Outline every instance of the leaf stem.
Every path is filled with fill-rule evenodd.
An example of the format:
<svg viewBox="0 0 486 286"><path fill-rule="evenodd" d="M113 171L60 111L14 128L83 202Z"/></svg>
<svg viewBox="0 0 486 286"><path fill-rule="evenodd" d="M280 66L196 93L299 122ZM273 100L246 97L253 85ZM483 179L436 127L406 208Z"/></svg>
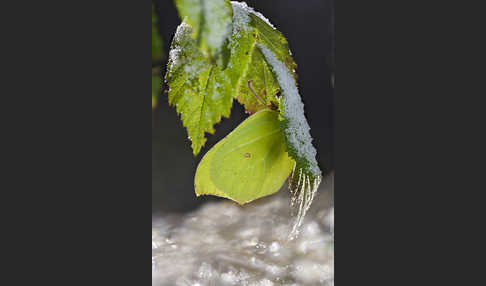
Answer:
<svg viewBox="0 0 486 286"><path fill-rule="evenodd" d="M262 105L266 105L265 104L261 99L256 93L253 89L252 86L252 80L249 80L248 82L248 86L250 90Z"/></svg>

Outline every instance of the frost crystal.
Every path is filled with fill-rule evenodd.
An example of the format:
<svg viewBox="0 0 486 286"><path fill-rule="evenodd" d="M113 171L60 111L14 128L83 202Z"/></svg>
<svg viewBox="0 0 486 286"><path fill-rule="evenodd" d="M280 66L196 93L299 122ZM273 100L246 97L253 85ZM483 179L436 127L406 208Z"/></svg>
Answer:
<svg viewBox="0 0 486 286"><path fill-rule="evenodd" d="M316 192L320 184L321 180L320 175L311 180L308 175L303 173L302 169L296 169L296 165L295 163L289 182L290 186L296 186L294 187L290 187L291 195L292 195L291 202L291 207L293 215L296 209L297 212L292 230L289 235L289 238L292 239L296 238L299 233L299 228L301 225L309 208L313 201Z"/></svg>

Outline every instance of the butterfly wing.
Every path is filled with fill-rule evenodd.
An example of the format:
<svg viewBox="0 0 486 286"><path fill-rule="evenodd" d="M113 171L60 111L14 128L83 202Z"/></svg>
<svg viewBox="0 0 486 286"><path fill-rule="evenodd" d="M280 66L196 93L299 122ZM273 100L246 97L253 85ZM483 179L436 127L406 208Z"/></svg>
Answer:
<svg viewBox="0 0 486 286"><path fill-rule="evenodd" d="M278 119L278 113L270 110L263 110L254 114L244 121L227 136L219 142L203 157L196 171L195 184L196 195L208 194L228 198L242 204L249 202L258 198L272 194L278 191L290 174L294 163L285 150L284 139Z"/></svg>

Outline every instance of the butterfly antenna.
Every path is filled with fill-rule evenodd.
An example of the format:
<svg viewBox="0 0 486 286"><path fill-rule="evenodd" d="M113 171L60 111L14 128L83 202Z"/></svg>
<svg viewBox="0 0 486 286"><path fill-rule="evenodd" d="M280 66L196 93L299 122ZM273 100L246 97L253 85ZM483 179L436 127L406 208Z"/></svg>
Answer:
<svg viewBox="0 0 486 286"><path fill-rule="evenodd" d="M249 80L248 82L248 86L250 90L261 104L264 105L266 104L261 100L261 99L256 93L253 89L252 86L252 80Z"/></svg>

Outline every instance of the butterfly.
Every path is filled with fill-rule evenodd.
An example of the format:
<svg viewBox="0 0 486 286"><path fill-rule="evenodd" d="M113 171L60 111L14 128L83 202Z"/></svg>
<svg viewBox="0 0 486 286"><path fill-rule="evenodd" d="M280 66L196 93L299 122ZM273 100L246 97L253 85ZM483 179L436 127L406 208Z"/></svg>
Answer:
<svg viewBox="0 0 486 286"><path fill-rule="evenodd" d="M230 199L240 204L244 204L254 200L277 192L282 186L291 173L295 163L287 154L284 138L284 134L281 128L279 120L279 112L270 105L266 108L253 114L245 120L229 134L215 145L204 155L197 168L195 178L195 189L196 195L214 195ZM255 95L261 101L251 88L251 81L249 81L249 87Z"/></svg>

